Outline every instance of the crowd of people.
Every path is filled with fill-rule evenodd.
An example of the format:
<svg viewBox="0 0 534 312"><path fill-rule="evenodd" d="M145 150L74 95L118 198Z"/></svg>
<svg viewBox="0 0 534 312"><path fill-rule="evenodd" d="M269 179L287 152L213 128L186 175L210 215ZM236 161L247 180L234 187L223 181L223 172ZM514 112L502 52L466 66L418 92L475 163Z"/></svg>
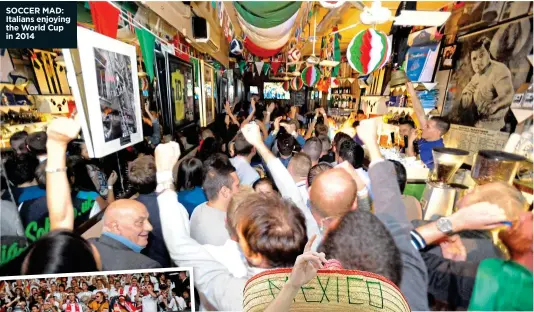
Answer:
<svg viewBox="0 0 534 312"><path fill-rule="evenodd" d="M174 272L100 275L41 278L0 281L0 311L5 312L109 312L129 312L144 311L148 312L169 311L191 311L190 282L187 271L178 271Z"/></svg>
<svg viewBox="0 0 534 312"><path fill-rule="evenodd" d="M294 268L287 285L299 288L310 279L296 276L312 276L327 260L335 259L346 269L366 271L383 276L399 287L412 310L422 311L446 307L450 310L472 308L487 310L506 308L532 309L532 212L521 193L509 184L493 183L478 187L460 200L456 213L431 221L420 220L420 206L402 196L406 181L406 171L402 164L384 159L377 142L377 124L372 120L362 120L350 125L351 131L332 132L326 110L318 108L307 122L296 108L273 104L262 106L253 97L250 110L235 112L228 102L213 129L203 128L200 132L200 146L188 155L183 155L179 142L160 143L153 152L142 153L128 164L128 180L135 192L134 196L114 200L112 179L107 182L109 194L99 193L86 162L80 162L86 167L73 169L77 163L67 158L69 143L78 137L80 126L76 120L63 118L54 120L48 127L41 159L46 159L45 165L22 153L12 160L19 168L11 172L7 163L8 178L17 186L17 194L25 194L25 187L41 191L40 205L30 204L32 214L41 206L46 219L46 230L14 261L9 275L120 270L176 266L193 267L195 286L203 310L238 311L243 308L243 291L248 279L257 274L273 268ZM447 122L439 118L421 121L423 137L418 141L420 156L426 164L432 148L443 144L441 137L448 129ZM87 240L72 232L82 212L96 207L103 212L101 235ZM273 307L287 307L296 292L283 290L274 298ZM8 223L24 222L23 211L29 197L18 195L19 214L13 213ZM521 277L521 287L507 298L497 294L517 277ZM508 252L504 253L497 248L490 230L499 230L498 239ZM94 203L77 206L77 198L95 198ZM81 176L87 176L85 183L92 191L80 187ZM500 286L490 289L484 288L489 282ZM408 154L417 153L410 142ZM411 143L417 139L411 133Z"/></svg>

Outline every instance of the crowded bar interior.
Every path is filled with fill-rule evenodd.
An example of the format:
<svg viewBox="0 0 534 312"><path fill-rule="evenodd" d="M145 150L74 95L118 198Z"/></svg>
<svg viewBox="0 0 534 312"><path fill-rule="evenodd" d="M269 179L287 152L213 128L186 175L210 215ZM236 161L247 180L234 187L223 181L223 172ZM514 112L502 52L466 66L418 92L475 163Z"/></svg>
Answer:
<svg viewBox="0 0 534 312"><path fill-rule="evenodd" d="M101 1L77 2L77 49L0 48L1 144L0 276L8 276L181 267L192 267L194 304L186 309L206 311L419 311L438 310L533 311L533 79L533 3L529 1ZM13 303L16 287L0 280L0 312L31 310ZM32 304L31 311L53 312L49 301ZM103 311L82 305L60 311L78 312ZM128 312L144 310L134 299ZM161 304L157 311L181 310Z"/></svg>

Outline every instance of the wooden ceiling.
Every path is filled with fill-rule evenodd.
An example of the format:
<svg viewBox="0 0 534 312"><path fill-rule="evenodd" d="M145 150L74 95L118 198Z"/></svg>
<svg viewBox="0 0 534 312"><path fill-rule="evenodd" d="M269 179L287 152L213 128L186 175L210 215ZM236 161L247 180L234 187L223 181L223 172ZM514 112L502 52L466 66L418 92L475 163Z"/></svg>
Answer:
<svg viewBox="0 0 534 312"><path fill-rule="evenodd" d="M317 31L317 36L321 37L331 32L333 27L337 25L338 29L342 29L346 27L350 26L359 22L361 10L349 3L345 3L341 8L341 13L329 16L323 21L324 17L328 14L330 10L322 7L317 11L317 25L321 25L321 32ZM340 44L341 52L346 51L348 45L354 36L359 32L368 28L368 25L359 25L354 28L340 32L341 37ZM417 1L417 11L436 11L448 4L451 1ZM389 9L394 16L401 1L382 1L382 6ZM380 25L376 25L375 29L389 33L393 22L389 22ZM313 45L311 42L307 42L301 50L303 55L307 55L311 54ZM304 29L304 38L308 38L310 30L313 37L313 25L315 16L311 17L311 27ZM317 41L315 49L317 55L320 48L320 40ZM373 1L362 1L365 6L370 7Z"/></svg>

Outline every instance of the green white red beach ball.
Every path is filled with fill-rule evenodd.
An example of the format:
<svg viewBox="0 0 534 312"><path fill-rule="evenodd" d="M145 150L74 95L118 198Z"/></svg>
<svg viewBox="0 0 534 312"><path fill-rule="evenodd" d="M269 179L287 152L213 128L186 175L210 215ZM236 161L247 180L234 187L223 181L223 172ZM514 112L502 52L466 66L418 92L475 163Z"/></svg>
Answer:
<svg viewBox="0 0 534 312"><path fill-rule="evenodd" d="M301 78L302 77L294 77L291 81L291 89L295 91L299 91L303 86L303 82Z"/></svg>
<svg viewBox="0 0 534 312"><path fill-rule="evenodd" d="M391 43L385 33L370 28L359 32L351 41L347 49L347 61L351 67L363 75L366 75L374 71L383 67L389 59L391 54Z"/></svg>
<svg viewBox="0 0 534 312"><path fill-rule="evenodd" d="M319 69L315 66L309 66L305 68L301 74L301 77L304 84L309 87L313 87L319 81L321 77L321 73Z"/></svg>

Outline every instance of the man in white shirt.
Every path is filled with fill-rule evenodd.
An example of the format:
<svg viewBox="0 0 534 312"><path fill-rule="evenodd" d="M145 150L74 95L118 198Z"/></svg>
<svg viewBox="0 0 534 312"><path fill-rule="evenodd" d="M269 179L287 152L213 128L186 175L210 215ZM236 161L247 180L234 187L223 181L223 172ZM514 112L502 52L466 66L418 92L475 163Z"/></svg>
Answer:
<svg viewBox="0 0 534 312"><path fill-rule="evenodd" d="M158 295L155 293L152 285L148 285L146 293L143 296L141 302L142 300L142 311L145 312L157 312L158 299Z"/></svg>
<svg viewBox="0 0 534 312"><path fill-rule="evenodd" d="M180 154L178 143L172 142L165 144L160 144L156 150L156 162L159 187L164 189L158 197L164 237L171 257L177 266L194 266L196 289L206 297L216 310L229 311L242 310L244 286L251 275L246 278L236 278L232 276L226 267L213 258L205 249L189 236L189 228L187 220L187 211L178 201L171 184L161 178L167 172L171 172ZM258 273L268 268L285 267L291 267L297 256L301 254L307 241L305 220L300 210L288 201L283 200L278 197L255 194L247 198L247 204L240 205L235 214L235 226L238 230L240 246L249 264L255 269L251 274ZM258 126L248 124L244 130L251 132L249 141L262 149L260 153L264 158L267 164L274 161L285 169L282 163L270 151L264 144ZM251 130L245 130L250 126L255 127ZM284 241L282 245L277 242Z"/></svg>
<svg viewBox="0 0 534 312"><path fill-rule="evenodd" d="M92 298L90 297L94 294L90 291L89 291L87 282L82 282L82 291L77 294L78 299L85 302L84 297L88 298Z"/></svg>
<svg viewBox="0 0 534 312"><path fill-rule="evenodd" d="M203 185L203 189L209 201L196 207L192 213L190 222L191 226L191 237L201 244L209 244L217 246L223 245L229 238L225 225L226 213L232 197L239 190L239 179L234 168L223 154L216 154L208 158L204 163L206 172L206 176Z"/></svg>
<svg viewBox="0 0 534 312"><path fill-rule="evenodd" d="M301 152L294 155L290 161L287 168L298 188L303 201L307 203L309 199L307 181L307 177L312 165L312 162L310 158L307 154Z"/></svg>
<svg viewBox="0 0 534 312"><path fill-rule="evenodd" d="M172 310L173 311L183 311L185 310L187 306L185 301L183 297L177 296L175 290L173 290L172 293L172 297L169 304L168 305L168 309Z"/></svg>
<svg viewBox="0 0 534 312"><path fill-rule="evenodd" d="M235 168L241 184L252 186L260 177L258 173L250 164L252 159L256 153L255 148L251 144L247 142L242 133L241 133L236 136L234 147L236 156L229 160Z"/></svg>
<svg viewBox="0 0 534 312"><path fill-rule="evenodd" d="M66 302L62 307L62 310L66 312L83 312L82 307L76 300L74 293L70 293Z"/></svg>

